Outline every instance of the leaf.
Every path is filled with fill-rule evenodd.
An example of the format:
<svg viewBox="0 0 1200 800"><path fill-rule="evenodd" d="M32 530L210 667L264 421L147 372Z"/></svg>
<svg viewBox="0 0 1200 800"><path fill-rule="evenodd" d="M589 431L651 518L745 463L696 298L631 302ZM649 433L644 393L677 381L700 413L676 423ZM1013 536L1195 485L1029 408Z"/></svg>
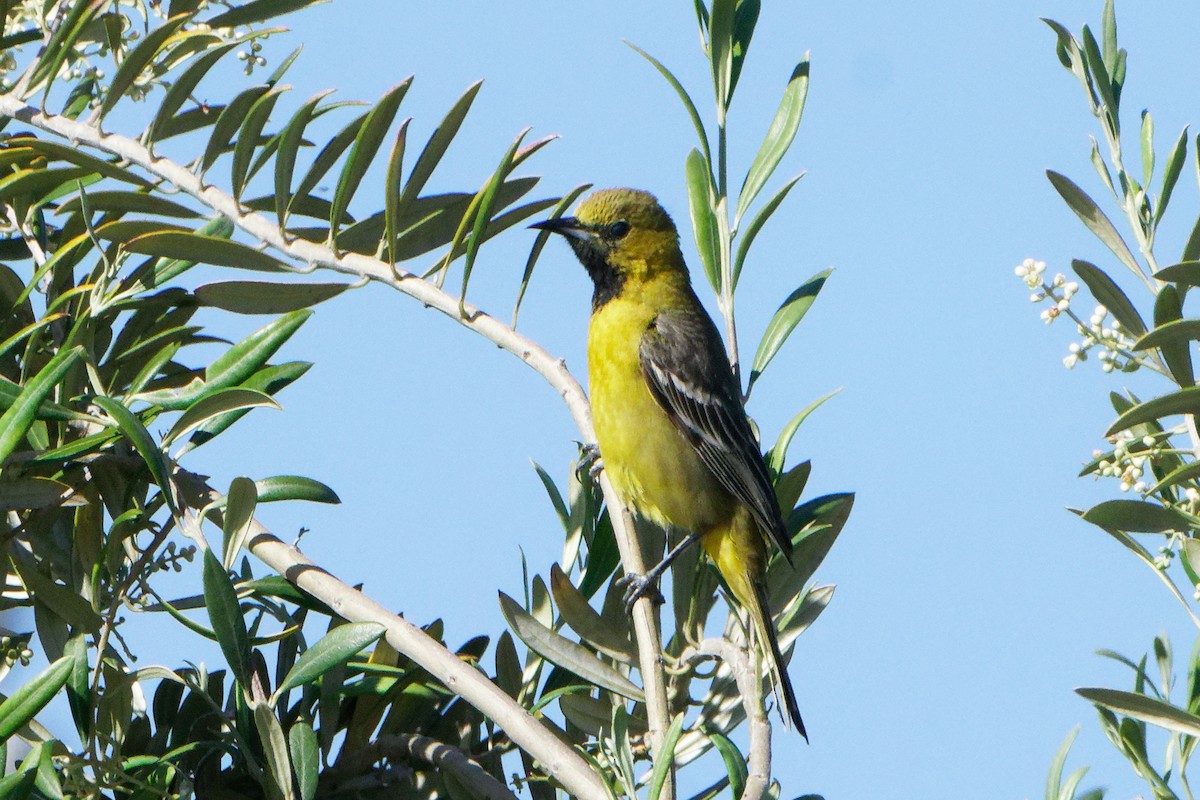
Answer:
<svg viewBox="0 0 1200 800"><path fill-rule="evenodd" d="M1129 248L1108 218L1088 195L1068 178L1051 170L1047 170L1046 174L1053 186L1071 209L1096 236L1135 274L1141 275L1141 269Z"/></svg>
<svg viewBox="0 0 1200 800"><path fill-rule="evenodd" d="M201 159L199 174L203 175L218 159L229 146L234 136L241 127L251 108L271 89L266 84L244 90L225 106L213 124L213 128Z"/></svg>
<svg viewBox="0 0 1200 800"><path fill-rule="evenodd" d="M270 795L285 800L290 800L294 797L291 768L286 740L280 723L270 705L263 702L253 702L251 708L268 768L268 774L273 786Z"/></svg>
<svg viewBox="0 0 1200 800"><path fill-rule="evenodd" d="M1179 385L1184 387L1194 385L1194 374L1189 342L1191 338L1200 338L1200 319L1193 328L1196 337L1168 335L1158 346L1172 376ZM1172 325L1182 322L1182 299L1177 289L1172 284L1161 287L1155 300L1154 317L1156 328L1140 341L1157 336L1163 336L1162 332L1170 330Z"/></svg>
<svg viewBox="0 0 1200 800"><path fill-rule="evenodd" d="M799 427L809 415L829 399L837 394L842 390L838 389L823 396L814 401L796 414L782 429L775 444L767 454L766 459L768 466L772 473L777 475L782 473L786 460L787 451L794 436Z"/></svg>
<svg viewBox="0 0 1200 800"><path fill-rule="evenodd" d="M745 230L740 237L733 268L733 286L737 287L751 245L766 222L775 212L798 181L806 174L802 172L792 178L780 187L754 216Z"/></svg>
<svg viewBox="0 0 1200 800"><path fill-rule="evenodd" d="M733 29L736 0L712 0L709 21L709 55L720 121L724 122L724 113L729 107L732 98L731 79L733 56Z"/></svg>
<svg viewBox="0 0 1200 800"><path fill-rule="evenodd" d="M210 18L206 22L210 28L230 28L255 24L279 16L286 15L311 6L327 2L327 0L251 0Z"/></svg>
<svg viewBox="0 0 1200 800"><path fill-rule="evenodd" d="M289 272L289 266L262 251L231 240L189 231L175 230L163 230L136 236L125 243L125 248L131 252L164 258L206 263L211 265L271 272Z"/></svg>
<svg viewBox="0 0 1200 800"><path fill-rule="evenodd" d="M720 295L722 282L718 260L719 244L716 218L712 206L713 191L710 171L706 158L694 147L689 153L685 165L685 174L688 192L690 218L698 251L704 272L712 288Z"/></svg>
<svg viewBox="0 0 1200 800"><path fill-rule="evenodd" d="M141 213L180 218L195 218L200 216L198 212L181 204L157 195L133 191L107 190L87 192L87 203L92 212ZM60 204L56 212L62 215L79 212L81 203L80 196L76 196Z"/></svg>
<svg viewBox="0 0 1200 800"><path fill-rule="evenodd" d="M276 690L276 697L289 690L316 681L333 667L346 663L353 656L384 635L386 629L383 625L373 622L346 623L333 629L302 653Z"/></svg>
<svg viewBox="0 0 1200 800"><path fill-rule="evenodd" d="M368 111L355 118L328 141L314 160L305 174L293 195L293 205L298 198L308 197L320 181L328 172L340 156L356 139L369 114Z"/></svg>
<svg viewBox="0 0 1200 800"><path fill-rule="evenodd" d="M748 770L746 760L737 747L729 738L717 731L707 731L708 737L720 755L724 763L729 783L732 798L741 798L748 775Z"/></svg>
<svg viewBox="0 0 1200 800"><path fill-rule="evenodd" d="M0 463L4 462L23 440L37 416L42 403L63 379L83 352L82 345L58 352L21 390L17 397L0 418Z"/></svg>
<svg viewBox="0 0 1200 800"><path fill-rule="evenodd" d="M674 762L675 751L682 733L685 715L681 712L676 715L664 736L660 748L656 753L647 784L647 794L648 800L659 800L669 772Z"/></svg>
<svg viewBox="0 0 1200 800"><path fill-rule="evenodd" d="M239 384L241 388L259 391L272 396L304 375L312 365L308 362L287 362L279 365L263 367ZM216 437L248 413L249 409L226 412L201 424L185 445L179 451L180 456Z"/></svg>
<svg viewBox="0 0 1200 800"><path fill-rule="evenodd" d="M1164 268L1153 274L1154 279L1180 284L1187 286L1200 286L1200 261L1192 260L1186 260ZM1197 229L1200 230L1200 224Z"/></svg>
<svg viewBox="0 0 1200 800"><path fill-rule="evenodd" d="M1146 326L1139 313L1125 294L1107 274L1093 264L1084 260L1074 259L1071 264L1074 270L1087 286L1097 301L1106 307L1117 321L1134 336L1140 336L1146 333Z"/></svg>
<svg viewBox="0 0 1200 800"><path fill-rule="evenodd" d="M734 14L732 44L732 60L729 91L731 96L736 89L740 74L761 10L761 0L738 0Z"/></svg>
<svg viewBox="0 0 1200 800"><path fill-rule="evenodd" d="M342 217L389 129L401 102L413 80L411 76L387 91L367 116L365 122L358 131L340 175L333 199L330 220L330 237L335 238Z"/></svg>
<svg viewBox="0 0 1200 800"><path fill-rule="evenodd" d="M739 194L733 227L738 227L741 219L771 176L794 141L800 124L808 89L810 64L807 55L793 70L779 107L760 148L748 171Z"/></svg>
<svg viewBox="0 0 1200 800"><path fill-rule="evenodd" d="M168 445L212 418L232 411L247 410L258 407L269 407L281 410L281 406L269 396L260 391L246 388L236 387L217 391L201 399L185 411L163 438L164 445Z"/></svg>
<svg viewBox="0 0 1200 800"><path fill-rule="evenodd" d="M538 234L527 259L514 308L511 327L516 328L519 310L531 278L533 270L551 234L549 230L539 230ZM548 220L559 219L583 192L590 188L593 184L582 184L575 187L556 202Z"/></svg>
<svg viewBox="0 0 1200 800"><path fill-rule="evenodd" d="M104 118L125 94L144 70L159 53L169 38L173 36L188 19L190 15L180 14L164 22L160 26L150 30L136 47L125 56L113 77L99 111L99 117Z"/></svg>
<svg viewBox="0 0 1200 800"><path fill-rule="evenodd" d="M234 145L231 166L231 186L233 195L239 200L247 182L253 174L251 163L255 151L259 145L263 130L277 102L284 92L289 90L291 86L274 86L254 102L241 122Z"/></svg>
<svg viewBox="0 0 1200 800"><path fill-rule="evenodd" d="M403 161L406 148L408 126L412 119L406 119L400 124L388 159L384 185L385 203L384 217L385 223L385 239L389 262L394 265L396 261L395 253L396 241L399 231L398 205L402 186Z"/></svg>
<svg viewBox="0 0 1200 800"><path fill-rule="evenodd" d="M280 314L307 308L337 296L351 287L348 283L279 283L248 281L228 281L200 286L193 292L203 305L241 314Z"/></svg>
<svg viewBox="0 0 1200 800"><path fill-rule="evenodd" d="M1136 500L1109 500L1096 505L1083 514L1083 519L1101 527L1112 528L1122 531L1140 533L1155 533L1173 530L1185 532L1191 528L1188 520L1176 511L1154 503Z"/></svg>
<svg viewBox="0 0 1200 800"><path fill-rule="evenodd" d="M148 467L165 500L172 511L176 511L175 494L169 479L169 468L166 457L140 420L122 403L112 398L97 396L92 401L113 419L122 433L133 445Z"/></svg>
<svg viewBox="0 0 1200 800"><path fill-rule="evenodd" d="M696 132L704 156L705 164L710 166L712 161L710 147L703 121L691 97L671 71L659 61L645 51L630 42L624 42L640 55L650 62L674 90L683 104Z"/></svg>
<svg viewBox="0 0 1200 800"><path fill-rule="evenodd" d="M1110 436L1139 424L1150 422L1178 414L1200 414L1200 387L1193 386L1137 404L1119 416L1106 432L1104 436Z"/></svg>
<svg viewBox="0 0 1200 800"><path fill-rule="evenodd" d="M223 524L224 543L223 552L223 566L226 571L231 570L239 555L250 532L257 503L257 490L254 482L247 477L237 477L231 483L230 489L226 495Z"/></svg>
<svg viewBox="0 0 1200 800"><path fill-rule="evenodd" d="M275 208L280 229L285 227L292 199L290 192L296 158L306 128L311 121L317 106L333 90L327 90L312 97L298 109L280 133L274 169Z"/></svg>
<svg viewBox="0 0 1200 800"><path fill-rule="evenodd" d="M224 656L238 682L244 687L248 687L250 648L249 636L234 587L227 572L210 548L204 552L203 575L204 598L211 626Z"/></svg>
<svg viewBox="0 0 1200 800"><path fill-rule="evenodd" d="M144 135L147 142L157 142L161 135L170 131L177 119L177 112L194 92L199 83L216 63L240 43L235 41L217 47L197 58L169 87L155 114L154 118Z"/></svg>
<svg viewBox="0 0 1200 800"><path fill-rule="evenodd" d="M627 635L609 625L591 606L558 565L554 564L551 568L550 581L551 591L563 621L575 631L586 642L606 654L626 663L634 663L635 656Z"/></svg>
<svg viewBox="0 0 1200 800"><path fill-rule="evenodd" d="M500 591L499 596L502 613L514 634L532 650L553 663L598 686L639 702L644 702L644 694L622 674L598 659L584 647L561 636L543 625L523 609L509 596Z"/></svg>
<svg viewBox="0 0 1200 800"><path fill-rule="evenodd" d="M432 134L415 163L396 206L397 217L401 218L407 211L409 205L415 201L456 135L478 92L482 85L482 81L477 81L471 85L455 103Z"/></svg>
<svg viewBox="0 0 1200 800"><path fill-rule="evenodd" d="M811 307L833 269L828 269L816 274L789 295L777 310L768 324L756 351L751 370L749 385L752 386L784 344Z"/></svg>
<svg viewBox="0 0 1200 800"><path fill-rule="evenodd" d="M1156 227L1164 213L1187 158L1188 128L1185 126L1168 156L1164 170L1162 185L1153 219Z"/></svg>
<svg viewBox="0 0 1200 800"><path fill-rule="evenodd" d="M292 724L288 732L289 748L291 759L296 774L300 800L315 800L320 769L320 757L316 735L311 724L303 719Z"/></svg>
<svg viewBox="0 0 1200 800"><path fill-rule="evenodd" d="M79 506L87 504L87 500L69 485L47 478L31 477L0 481L0 511L35 509L64 506Z"/></svg>
<svg viewBox="0 0 1200 800"><path fill-rule="evenodd" d="M340 504L340 499L336 493L326 485L315 480L300 476L276 476L257 481L256 485L259 502L269 502L289 500L299 500L331 504Z"/></svg>
<svg viewBox="0 0 1200 800"><path fill-rule="evenodd" d="M64 687L71 674L73 663L71 658L64 656L52 664L20 688L0 704L0 741L5 741L31 721Z"/></svg>
<svg viewBox="0 0 1200 800"><path fill-rule="evenodd" d="M1133 718L1191 737L1200 737L1200 717L1164 702L1140 694L1103 688L1079 688L1075 692L1088 701Z"/></svg>

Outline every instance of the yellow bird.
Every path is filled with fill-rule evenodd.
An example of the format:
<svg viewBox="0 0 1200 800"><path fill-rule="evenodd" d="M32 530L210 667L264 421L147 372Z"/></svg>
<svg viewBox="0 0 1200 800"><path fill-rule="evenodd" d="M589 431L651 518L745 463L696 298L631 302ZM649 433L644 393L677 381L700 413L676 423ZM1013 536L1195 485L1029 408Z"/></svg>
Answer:
<svg viewBox="0 0 1200 800"><path fill-rule="evenodd" d="M595 284L588 340L589 382L595 429L603 465L615 489L639 514L661 526L688 532L686 539L646 576L634 576L634 597L650 589L673 557L698 538L737 600L749 613L757 646L768 662L776 694L799 732L807 737L771 620L765 582L769 540L790 559L792 546L766 466L743 408L741 388L730 366L721 336L693 290L674 223L652 194L630 189L597 190L580 204L574 216L538 222L534 227L563 235Z"/></svg>

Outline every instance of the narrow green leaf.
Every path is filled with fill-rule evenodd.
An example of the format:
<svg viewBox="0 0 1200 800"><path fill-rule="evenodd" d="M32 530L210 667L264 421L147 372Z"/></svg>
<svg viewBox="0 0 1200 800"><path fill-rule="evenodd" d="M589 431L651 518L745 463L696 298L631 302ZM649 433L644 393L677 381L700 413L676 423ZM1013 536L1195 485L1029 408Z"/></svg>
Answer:
<svg viewBox="0 0 1200 800"><path fill-rule="evenodd" d="M722 121L732 99L731 80L733 57L733 34L736 0L712 0L709 21L709 57L718 107L719 117Z"/></svg>
<svg viewBox="0 0 1200 800"><path fill-rule="evenodd" d="M31 149L51 159L62 160L100 175L144 188L153 187L152 182L111 161L95 157L79 149L63 143L39 139L32 137L12 137L11 142Z"/></svg>
<svg viewBox="0 0 1200 800"><path fill-rule="evenodd" d="M1103 688L1081 688L1075 690L1079 695L1088 701L1133 718L1165 729L1192 737L1200 736L1200 717L1164 702L1140 694Z"/></svg>
<svg viewBox="0 0 1200 800"><path fill-rule="evenodd" d="M0 418L0 464L8 458L25 437L37 416L42 403L63 379L83 352L83 348L79 346L58 352L23 388L17 397Z"/></svg>
<svg viewBox="0 0 1200 800"><path fill-rule="evenodd" d="M355 141L370 112L366 112L355 118L326 143L305 174L293 195L293 204L300 198L308 197L346 149Z"/></svg>
<svg viewBox="0 0 1200 800"><path fill-rule="evenodd" d="M265 702L253 702L252 711L268 769L268 777L271 783L269 795L280 800L292 800L294 795L291 766L285 737L280 723L276 716L273 708Z"/></svg>
<svg viewBox="0 0 1200 800"><path fill-rule="evenodd" d="M289 748L292 763L296 774L299 793L301 800L315 800L321 764L317 738L311 723L305 720L300 720L292 724L288 732Z"/></svg>
<svg viewBox="0 0 1200 800"><path fill-rule="evenodd" d="M386 629L383 625L372 622L346 623L333 629L300 655L295 664L282 681L275 693L277 697L288 690L316 681L333 667L347 662L353 656L384 635Z"/></svg>
<svg viewBox="0 0 1200 800"><path fill-rule="evenodd" d="M1141 144L1141 155L1143 174L1142 184L1148 188L1152 181L1155 159L1153 140L1154 136L1153 118L1148 110L1143 110L1141 116L1142 123L1140 140Z"/></svg>
<svg viewBox="0 0 1200 800"><path fill-rule="evenodd" d="M451 108L425 145L410 174L396 206L397 217L402 217L407 211L409 205L415 201L461 127L462 123L482 85L482 81L478 81L469 87Z"/></svg>
<svg viewBox="0 0 1200 800"><path fill-rule="evenodd" d="M65 62L71 55L80 36L93 21L98 12L109 5L109 0L91 0L91 2L75 2L66 7L67 12L44 46L33 67L32 77L29 83L31 90L46 82L45 97L48 97L54 78L59 75Z"/></svg>
<svg viewBox="0 0 1200 800"><path fill-rule="evenodd" d="M1170 416L1182 414L1200 414L1200 387L1191 386L1135 405L1127 411L1121 414L1106 432L1104 436L1110 436L1139 424L1156 421Z"/></svg>
<svg viewBox="0 0 1200 800"><path fill-rule="evenodd" d="M205 604L213 631L224 656L238 682L244 687L249 687L248 673L250 653L249 636L234 587L224 567L211 550L205 550L202 572Z"/></svg>
<svg viewBox="0 0 1200 800"><path fill-rule="evenodd" d="M278 16L286 15L311 6L327 2L327 0L252 0L242 3L210 18L206 22L211 28L230 28L256 24Z"/></svg>
<svg viewBox="0 0 1200 800"><path fill-rule="evenodd" d="M1093 264L1076 258L1072 263L1072 268L1086 285L1098 302L1106 307L1116 320L1133 336L1143 336L1147 330L1145 323L1128 297L1112 279L1109 275Z"/></svg>
<svg viewBox="0 0 1200 800"><path fill-rule="evenodd" d="M281 408L278 403L265 393L249 388L233 387L216 391L202 398L184 412L163 438L163 445L167 446L214 417L230 412L261 407Z"/></svg>
<svg viewBox="0 0 1200 800"><path fill-rule="evenodd" d="M1185 260L1179 263L1168 266L1154 273L1153 277L1158 280L1179 284L1185 286L1200 286L1200 260ZM1196 231L1200 231L1199 223ZM1199 251L1196 255L1200 255Z"/></svg>
<svg viewBox="0 0 1200 800"><path fill-rule="evenodd" d="M1155 503L1136 500L1109 500L1096 505L1083 514L1083 519L1101 527L1114 528L1121 531L1140 533L1155 533L1173 530L1185 532L1190 529L1190 523L1178 512Z"/></svg>
<svg viewBox="0 0 1200 800"><path fill-rule="evenodd" d="M290 86L282 85L273 87L256 100L248 111L239 128L236 141L234 145L231 166L231 184L232 192L236 198L240 198L247 182L251 176L251 164L255 151L259 146L263 130L277 102L284 92L290 90Z"/></svg>
<svg viewBox="0 0 1200 800"><path fill-rule="evenodd" d="M199 171L202 176L229 147L234 137L242 126L251 108L270 90L270 86L260 85L242 91L230 102L225 107L216 118L202 157Z"/></svg>
<svg viewBox="0 0 1200 800"><path fill-rule="evenodd" d="M551 591L563 621L575 631L583 640L597 649L625 663L634 663L635 655L626 633L613 628L594 610L558 565L551 566L550 583Z"/></svg>
<svg viewBox="0 0 1200 800"><path fill-rule="evenodd" d="M181 74L171 84L144 136L149 143L157 142L161 134L168 132L174 127L177 113L192 95L199 83L217 62L241 43L231 42L212 49L200 56Z"/></svg>
<svg viewBox="0 0 1200 800"><path fill-rule="evenodd" d="M761 0L737 0L733 25L732 48L732 59L729 91L731 96L735 92L742 68L761 10Z"/></svg>
<svg viewBox="0 0 1200 800"><path fill-rule="evenodd" d="M307 308L337 296L351 287L348 283L280 283L245 281L228 281L200 286L193 292L202 304L241 314L281 314Z"/></svg>
<svg viewBox="0 0 1200 800"><path fill-rule="evenodd" d="M296 160L305 130L312 119L317 106L333 90L328 90L315 95L303 104L292 117L279 135L279 143L275 160L274 178L275 206L278 222L281 229L285 227L292 199L290 192Z"/></svg>
<svg viewBox="0 0 1200 800"><path fill-rule="evenodd" d="M165 455L140 420L122 403L112 398L97 396L92 401L113 419L122 433L133 445L147 465L155 482L160 488L170 508L175 509L174 493L169 480L169 466Z"/></svg>
<svg viewBox="0 0 1200 800"><path fill-rule="evenodd" d="M1160 349L1173 377L1181 387L1194 385L1194 379L1190 347L1190 341L1200 340L1200 319L1183 320L1178 318L1182 313L1182 307L1177 290L1171 284L1161 288L1155 304L1156 328L1134 343L1133 349L1140 350L1156 347Z"/></svg>
<svg viewBox="0 0 1200 800"><path fill-rule="evenodd" d="M739 227L740 221L769 179L794 141L800 124L808 89L810 63L807 55L796 67L789 80L779 107L760 148L748 171L739 194L734 223L735 228Z"/></svg>
<svg viewBox="0 0 1200 800"><path fill-rule="evenodd" d="M1187 158L1188 128L1185 126L1169 154L1165 165L1161 189L1157 206L1154 211L1154 222L1157 226L1164 213Z"/></svg>
<svg viewBox="0 0 1200 800"><path fill-rule="evenodd" d="M384 213L386 250L390 264L396 264L396 241L399 231L398 205L402 187L403 163L406 146L407 132L411 118L403 121L398 130L389 156L385 178L385 209Z"/></svg>
<svg viewBox="0 0 1200 800"><path fill-rule="evenodd" d="M735 798L741 798L748 775L748 769L746 760L737 747L729 738L717 731L708 731L708 737L720 755L724 763L729 781L731 796Z"/></svg>
<svg viewBox="0 0 1200 800"><path fill-rule="evenodd" d="M630 42L626 41L627 45L644 58L656 69L674 90L681 101L694 127L705 161L711 171L712 158L706 130L701 117L691 97L671 71L654 57Z"/></svg>
<svg viewBox="0 0 1200 800"><path fill-rule="evenodd" d="M658 800L661 796L670 769L674 761L675 751L682 733L685 716L682 712L676 715L664 736L662 744L659 750L655 755L654 764L649 776L647 787L647 794L648 800Z"/></svg>
<svg viewBox="0 0 1200 800"><path fill-rule="evenodd" d="M792 178L777 190L751 219L748 225L739 238L739 242L733 268L733 284L736 289L750 248L758 234L767 221L775 212L797 182L806 174L802 172Z"/></svg>
<svg viewBox="0 0 1200 800"><path fill-rule="evenodd" d="M512 142L480 194L479 202L471 228L471 234L467 243L460 299L460 311L465 300L474 265L487 228L491 220L498 192L507 176L514 168L515 160L522 142L530 129L526 128ZM454 254L452 248L448 258Z"/></svg>
<svg viewBox="0 0 1200 800"><path fill-rule="evenodd" d="M1164 489L1177 485L1182 482L1194 479L1200 477L1200 461L1192 461L1172 471L1165 476L1149 490L1148 494L1154 494Z"/></svg>
<svg viewBox="0 0 1200 800"><path fill-rule="evenodd" d="M752 363L749 385L752 386L784 344L795 328L807 313L833 269L828 269L816 274L789 295L773 316L767 326Z"/></svg>
<svg viewBox="0 0 1200 800"><path fill-rule="evenodd" d="M339 177L333 199L330 220L330 238L335 238L342 217L384 139L402 100L414 79L410 76L387 91L371 111L356 136Z"/></svg>
<svg viewBox="0 0 1200 800"><path fill-rule="evenodd" d="M65 656L49 666L35 677L21 687L0 705L0 741L5 741L27 724L61 691L70 677L73 667L73 660Z"/></svg>
<svg viewBox="0 0 1200 800"><path fill-rule="evenodd" d="M805 419L825 402L840 392L842 390L838 389L817 399L801 410L787 423L781 431L775 444L767 454L766 459L770 471L774 474L780 474L786 462L787 451L796 432Z"/></svg>
<svg viewBox="0 0 1200 800"><path fill-rule="evenodd" d="M710 169L704 156L694 148L689 152L685 165L685 175L688 193L690 215L697 248L705 275L714 291L721 295L721 278L718 258L719 244L716 218L713 209L713 189Z"/></svg>
<svg viewBox="0 0 1200 800"><path fill-rule="evenodd" d="M183 261L195 261L217 266L272 272L286 272L290 270L289 266L264 252L234 241L193 232L177 230L163 230L136 236L125 243L125 248L131 252Z"/></svg>
<svg viewBox="0 0 1200 800"><path fill-rule="evenodd" d="M510 597L501 591L499 597L502 612L514 634L532 650L553 663L598 686L639 702L645 701L643 692L618 671L600 660L584 647L561 636L539 622Z"/></svg>
<svg viewBox="0 0 1200 800"><path fill-rule="evenodd" d="M1135 274L1141 275L1141 269L1132 253L1112 223L1089 196L1068 178L1054 171L1047 170L1046 174L1053 186L1071 209L1092 232Z"/></svg>
<svg viewBox="0 0 1200 800"><path fill-rule="evenodd" d="M87 193L87 203L92 213L142 213L179 218L196 218L200 216L198 212L184 205L157 195L134 191L106 190ZM80 195L60 203L56 213L63 215L75 213L81 210Z"/></svg>
<svg viewBox="0 0 1200 800"><path fill-rule="evenodd" d="M225 498L223 525L223 566L226 571L230 570L236 562L249 534L257 503L257 489L253 480L245 477L237 477L231 483L230 488Z"/></svg>
<svg viewBox="0 0 1200 800"><path fill-rule="evenodd" d="M78 506L87 504L87 500L72 487L64 483L49 478L31 477L0 481L0 511L35 509L64 506Z"/></svg>
<svg viewBox="0 0 1200 800"><path fill-rule="evenodd" d="M340 504L340 498L329 486L312 479L300 476L276 476L256 481L259 502L271 502L289 500L298 500L330 504Z"/></svg>
<svg viewBox="0 0 1200 800"><path fill-rule="evenodd" d="M105 117L122 98L147 66L156 58L166 43L188 20L190 15L181 14L166 21L146 34L138 45L125 56L113 77L100 108L100 118Z"/></svg>
<svg viewBox="0 0 1200 800"><path fill-rule="evenodd" d="M527 259L513 313L511 327L516 328L520 307L531 279L533 270L551 233L540 229ZM560 199L555 205L548 218L552 220L560 218L582 193L591 188L592 184L582 184L574 188Z"/></svg>

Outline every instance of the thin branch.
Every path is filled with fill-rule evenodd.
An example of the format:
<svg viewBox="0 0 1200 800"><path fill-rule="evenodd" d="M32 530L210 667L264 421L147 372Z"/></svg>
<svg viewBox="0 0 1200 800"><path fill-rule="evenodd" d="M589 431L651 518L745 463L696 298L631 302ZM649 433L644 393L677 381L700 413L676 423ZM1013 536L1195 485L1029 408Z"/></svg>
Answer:
<svg viewBox="0 0 1200 800"><path fill-rule="evenodd" d="M262 215L245 211L234 197L202 181L197 175L176 162L155 156L145 145L127 137L103 132L82 122L43 112L8 93L0 96L0 115L12 117L41 130L118 157L166 181L228 219L253 238L311 268L323 268L385 284L442 313L521 359L540 375L560 394L585 442L596 442L587 396L564 362L500 321L463 302L450 295L413 274L375 258L353 253L338 254L325 245L287 237L275 223ZM670 720L667 713L665 681L661 666L661 644L655 610L650 598L640 598L635 605L633 622L647 704L652 752L659 753ZM608 508L625 513L611 513L614 529L625 570L639 574L646 572L627 511L607 480L602 478L601 485ZM673 779L665 785L662 800L673 800Z"/></svg>
<svg viewBox="0 0 1200 800"><path fill-rule="evenodd" d="M771 727L765 711L761 678L749 653L723 638L708 638L696 645L690 653L685 652L681 657L681 661L697 657L719 658L727 666L737 685L746 715L749 732L749 751L747 780L740 800L760 800L765 797L771 783Z"/></svg>
<svg viewBox="0 0 1200 800"><path fill-rule="evenodd" d="M392 760L418 760L438 769L453 773L455 777L470 788L476 796L489 800L518 800L508 787L459 749L426 736L415 734L382 735L366 747L339 761L322 774L321 780L332 788L342 779L357 776L370 769L375 762L385 758Z"/></svg>

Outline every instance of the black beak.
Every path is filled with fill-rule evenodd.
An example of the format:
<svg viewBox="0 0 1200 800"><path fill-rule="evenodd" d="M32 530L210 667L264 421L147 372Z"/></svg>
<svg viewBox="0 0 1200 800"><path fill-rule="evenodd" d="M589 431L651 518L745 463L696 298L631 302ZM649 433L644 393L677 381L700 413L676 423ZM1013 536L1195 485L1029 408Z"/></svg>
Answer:
<svg viewBox="0 0 1200 800"><path fill-rule="evenodd" d="M529 228L544 230L562 235L570 239L586 241L592 238L594 234L575 217L560 217L531 224Z"/></svg>

